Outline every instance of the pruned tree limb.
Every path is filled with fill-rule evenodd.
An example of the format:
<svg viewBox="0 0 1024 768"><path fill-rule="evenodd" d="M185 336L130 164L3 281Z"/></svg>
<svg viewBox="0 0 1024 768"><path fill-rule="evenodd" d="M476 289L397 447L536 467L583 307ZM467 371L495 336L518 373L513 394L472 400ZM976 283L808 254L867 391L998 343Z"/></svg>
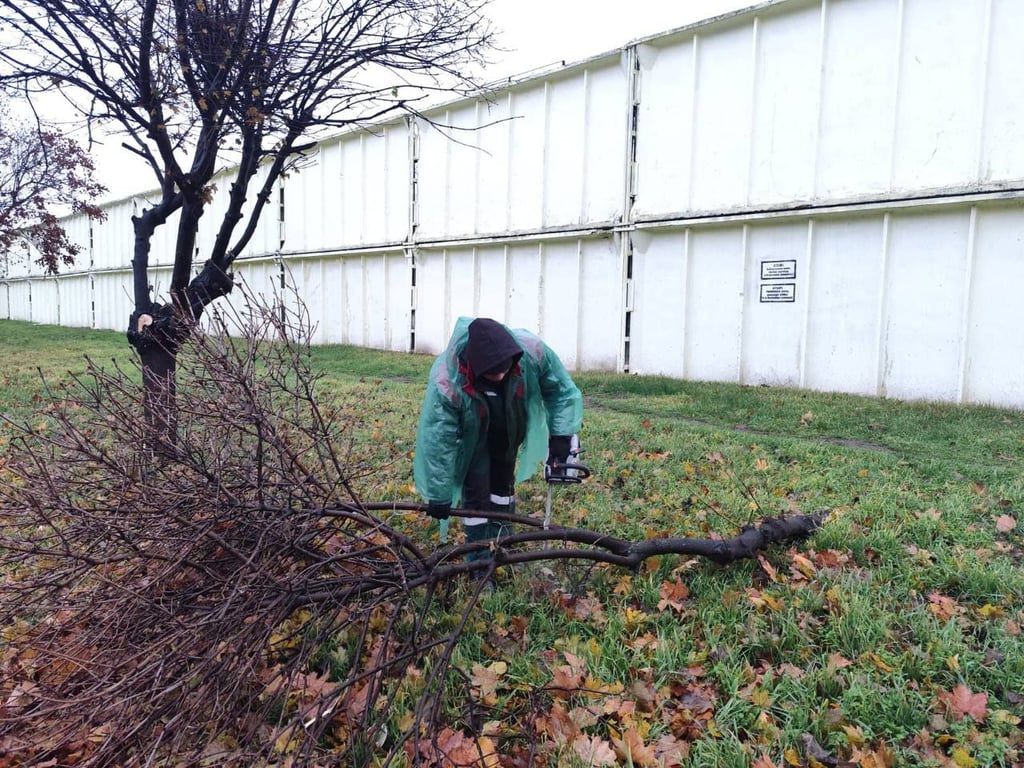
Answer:
<svg viewBox="0 0 1024 768"><path fill-rule="evenodd" d="M657 554L699 555L723 564L811 534L823 521L824 513L763 520L728 539L663 538L636 542L584 528L544 528L537 518L493 514L520 529L495 543L492 560L467 562L465 556L491 543L461 544L434 549L394 512L419 512L423 506L406 502L364 503L355 489L359 479L395 457L366 443L352 453L355 408L317 398L301 318L253 303L247 316L225 320L218 333L198 334L186 360L190 385L179 392L182 440L167 454L142 461L138 447L148 435L137 371L92 366L68 392L51 394L47 429L7 424L14 437L0 475L0 626L0 753L22 764L131 765L152 761L179 766L294 764L356 766L393 763L442 748L436 737L452 720L477 717L469 708L453 716L451 701L472 703L467 675L456 665L456 649L474 617L483 581L470 591L458 588L468 574L505 565L572 560L634 568ZM414 719L397 732L387 704L408 683Z"/></svg>

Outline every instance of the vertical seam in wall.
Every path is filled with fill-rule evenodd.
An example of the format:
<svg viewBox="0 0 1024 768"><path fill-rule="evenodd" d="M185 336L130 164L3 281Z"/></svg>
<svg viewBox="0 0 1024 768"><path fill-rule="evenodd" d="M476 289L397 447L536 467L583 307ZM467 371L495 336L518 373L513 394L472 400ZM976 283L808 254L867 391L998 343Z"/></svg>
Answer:
<svg viewBox="0 0 1024 768"><path fill-rule="evenodd" d="M694 188L696 168L698 123L697 117L698 103L700 56L699 57L700 34L694 33L692 40L692 67L690 131L689 169L685 202L686 210L691 210L693 206Z"/></svg>
<svg viewBox="0 0 1024 768"><path fill-rule="evenodd" d="M474 120L475 124L474 137L474 163L473 230L473 234L479 234L481 230L480 224L481 204L481 159L483 152L480 138L483 128L481 124L482 117L481 113L482 101L478 98L474 103Z"/></svg>
<svg viewBox="0 0 1024 768"><path fill-rule="evenodd" d="M359 283L362 293L362 346L366 347L370 347L370 255L365 253L359 257L359 275L361 279Z"/></svg>
<svg viewBox="0 0 1024 768"><path fill-rule="evenodd" d="M406 230L407 283L409 290L409 311L407 325L408 351L415 353L417 345L416 335L418 298L417 281L417 251L415 245L419 206L419 196L418 192L419 174L418 164L419 156L419 124L415 117L408 117L406 123L408 132L407 155L407 194L408 198Z"/></svg>
<svg viewBox="0 0 1024 768"><path fill-rule="evenodd" d="M369 236L367 222L367 195L359 195L359 243L365 243L369 240ZM359 177L363 179L370 178L367 174L367 133L359 133Z"/></svg>
<svg viewBox="0 0 1024 768"><path fill-rule="evenodd" d="M688 324L690 303L689 294L691 263L691 230L688 226L684 231L683 254L683 283L681 287L681 295L683 299L683 326L681 330L682 345L681 354L681 369L683 379L687 378L688 372Z"/></svg>
<svg viewBox="0 0 1024 768"><path fill-rule="evenodd" d="M326 316L326 311L328 304L328 295L327 284L328 272L326 259L318 259L320 270L320 285L322 314ZM319 332L326 343L328 341L327 337L329 332L326 322L321 321Z"/></svg>
<svg viewBox="0 0 1024 768"><path fill-rule="evenodd" d="M389 319L391 316L391 296L390 292L391 284L390 263L391 257L387 251L382 251L380 255L383 275L382 279L384 284L383 295L383 343L384 349L388 350L392 349L391 340L390 324Z"/></svg>
<svg viewBox="0 0 1024 768"><path fill-rule="evenodd" d="M980 44L981 52L980 74L981 82L978 91L978 102L976 106L978 138L976 162L976 183L981 184L984 179L985 134L988 97L991 69L991 35L993 15L992 0L987 0Z"/></svg>
<svg viewBox="0 0 1024 768"><path fill-rule="evenodd" d="M745 187L745 202L748 206L752 198L752 189L755 175L753 166L755 161L754 140L758 109L758 56L760 44L760 16L755 16L752 25L752 38L751 45L749 97L748 134L748 141L746 142L747 160L746 164L747 176Z"/></svg>
<svg viewBox="0 0 1024 768"><path fill-rule="evenodd" d="M474 316L481 316L480 295L482 272L480 248L474 245L471 250L472 267L473 277L473 288L472 303Z"/></svg>
<svg viewBox="0 0 1024 768"><path fill-rule="evenodd" d="M886 373L887 345L886 312L889 263L889 245L891 225L891 214L887 212L883 215L882 224L883 229L882 233L878 293L878 306L876 310L876 355L875 396L886 397Z"/></svg>
<svg viewBox="0 0 1024 768"><path fill-rule="evenodd" d="M513 160L513 128L515 124L514 106L515 102L511 88L507 95L507 105L508 123L506 135L506 150L507 160L506 164L505 225L505 230L509 232L512 228Z"/></svg>
<svg viewBox="0 0 1024 768"><path fill-rule="evenodd" d="M589 165L587 161L590 139L591 86L589 69L584 69L583 74L583 101L581 133L582 137L581 148L580 197L579 221L584 222L588 218L586 214L587 204L587 194L589 178L587 172Z"/></svg>
<svg viewBox="0 0 1024 768"><path fill-rule="evenodd" d="M447 134L443 134L445 139L445 150L444 177L443 198L444 202L442 214L442 220L446 232L449 226L451 211L452 156L454 143ZM444 113L444 119L445 125L451 125L451 111L446 109Z"/></svg>
<svg viewBox="0 0 1024 768"><path fill-rule="evenodd" d="M504 289L504 295L503 318L509 318L511 307L511 268L510 245L507 243L503 245L502 256L503 261L502 265L503 269Z"/></svg>
<svg viewBox="0 0 1024 768"><path fill-rule="evenodd" d="M889 160L889 171L888 188L890 192L896 188L896 166L900 103L901 79L904 50L904 32L905 0L898 0L896 28L893 86L892 96L893 102L893 111L890 125Z"/></svg>
<svg viewBox="0 0 1024 768"><path fill-rule="evenodd" d="M577 370L582 368L583 348L583 332L585 319L584 314L587 303L578 299L583 296L584 274L585 267L583 241L580 237L576 240L577 250L576 266L577 294L576 343L574 366Z"/></svg>
<svg viewBox="0 0 1024 768"><path fill-rule="evenodd" d="M444 332L440 343L443 347L445 340L450 333L452 328L452 321L451 300L452 296L451 283L451 267L449 250L446 246L441 252L442 264L444 304Z"/></svg>
<svg viewBox="0 0 1024 768"><path fill-rule="evenodd" d="M538 274L537 289L538 325L539 333L542 337L548 335L548 330L546 326L547 318L545 311L544 293L546 285L547 265L545 242L541 239L537 244L537 254Z"/></svg>
<svg viewBox="0 0 1024 768"><path fill-rule="evenodd" d="M745 223L742 228L741 253L741 275L739 305L739 337L737 347L737 375L738 383L742 384L746 383L745 360L744 348L746 337L746 324L748 316L747 305L750 298L747 294L746 285L747 276L751 274L749 260L750 256L749 249L750 225Z"/></svg>
<svg viewBox="0 0 1024 768"><path fill-rule="evenodd" d="M549 195L547 170L549 161L551 118L551 82L545 78L544 85L544 104L542 134L541 166L540 215L540 222L542 229L548 225L548 215L547 208Z"/></svg>
<svg viewBox="0 0 1024 768"><path fill-rule="evenodd" d="M347 318L349 312L348 287L349 280L345 257L342 255L339 259L339 282L340 300L338 303L340 311L338 319L341 327L340 338L342 344L352 344L349 334L349 330Z"/></svg>
<svg viewBox="0 0 1024 768"><path fill-rule="evenodd" d="M829 11L828 0L821 0L821 11L819 29L818 89L817 98L817 113L815 118L813 163L811 185L812 195L816 200L821 191L820 175L821 157L821 140L825 95L825 75L827 52L828 16Z"/></svg>
<svg viewBox="0 0 1024 768"><path fill-rule="evenodd" d="M391 165L390 160L391 156L390 147L390 127L386 125L381 128L380 141L382 145L383 156L382 167L383 193L383 219L382 234L383 240L387 241L391 233L389 225L390 221L391 198L389 181L391 177L390 168Z"/></svg>
<svg viewBox="0 0 1024 768"><path fill-rule="evenodd" d="M971 311L974 282L974 272L978 223L978 206L971 206L969 217L968 239L965 262L964 284L965 288L961 324L959 352L959 365L957 391L957 402L962 403L967 402L967 379L970 359L971 323Z"/></svg>
<svg viewBox="0 0 1024 768"><path fill-rule="evenodd" d="M619 371L628 372L631 368L633 303L635 299L633 292L633 244L632 233L635 228L633 210L637 192L639 133L638 127L640 106L642 101L639 50L637 45L633 45L623 51L626 71L626 94L627 98L625 142L623 148L624 190L621 199L621 211L619 221L619 250L621 285L620 292L621 312L617 367Z"/></svg>
<svg viewBox="0 0 1024 768"><path fill-rule="evenodd" d="M806 386L806 363L808 355L811 303L813 296L811 289L813 263L815 222L813 218L809 218L807 224L807 234L803 273L803 287L799 278L795 281L797 291L802 291L804 297L803 306L802 330L799 342L800 346L799 357L799 386L802 388Z"/></svg>

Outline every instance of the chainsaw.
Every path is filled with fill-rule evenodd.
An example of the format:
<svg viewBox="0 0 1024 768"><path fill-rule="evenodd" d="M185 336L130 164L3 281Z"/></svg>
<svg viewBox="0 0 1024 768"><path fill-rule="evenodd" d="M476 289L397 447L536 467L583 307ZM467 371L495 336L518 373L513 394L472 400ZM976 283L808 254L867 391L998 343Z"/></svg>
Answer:
<svg viewBox="0 0 1024 768"><path fill-rule="evenodd" d="M547 492L543 528L548 531L551 522L553 489L557 486L569 484L578 484L591 475L591 471L585 466L579 463L579 457L582 452L578 435L572 435L570 452L564 464L545 464L545 480L547 484Z"/></svg>

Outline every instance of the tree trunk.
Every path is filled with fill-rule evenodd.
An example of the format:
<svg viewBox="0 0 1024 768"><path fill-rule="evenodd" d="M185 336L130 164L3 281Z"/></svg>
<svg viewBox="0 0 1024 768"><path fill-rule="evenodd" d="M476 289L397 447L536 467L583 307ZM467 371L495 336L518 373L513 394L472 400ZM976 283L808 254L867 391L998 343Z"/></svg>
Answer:
<svg viewBox="0 0 1024 768"><path fill-rule="evenodd" d="M188 322L182 319L171 305L152 304L149 313L137 311L131 315L128 339L139 355L143 381L143 401L145 433L142 446L147 454L168 458L174 455L177 440L176 367L177 351L188 334Z"/></svg>

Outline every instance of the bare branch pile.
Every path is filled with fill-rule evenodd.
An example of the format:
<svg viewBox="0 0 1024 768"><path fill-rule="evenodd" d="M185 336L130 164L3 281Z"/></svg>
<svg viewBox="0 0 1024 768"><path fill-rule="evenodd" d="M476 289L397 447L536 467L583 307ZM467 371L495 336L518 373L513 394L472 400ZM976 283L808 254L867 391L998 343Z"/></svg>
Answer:
<svg viewBox="0 0 1024 768"><path fill-rule="evenodd" d="M471 617L476 597L453 607L449 587L460 574L504 564L571 558L635 567L648 557L669 552L699 554L721 562L750 556L765 545L806 535L821 522L816 516L764 522L727 541L672 539L630 542L583 529L541 528L539 520L512 515L522 531L502 541L491 561L465 562L470 543L427 552L374 512L419 506L394 502L362 503L353 486L360 476L393 457L354 439L359 404L321 401L315 394L317 376L310 366L305 316L254 304L245 317L211 317L212 331L197 333L180 360L188 386L178 391L178 439L173 455L148 449L140 371L90 364L88 372L59 394L34 425L11 425L13 450L0 468L0 757L0 765L347 765L387 764L400 756L424 765L497 764L476 751L459 764L443 755L454 708L473 705L456 691L469 679L453 666L453 652ZM396 729L388 711L399 682L414 717Z"/></svg>

